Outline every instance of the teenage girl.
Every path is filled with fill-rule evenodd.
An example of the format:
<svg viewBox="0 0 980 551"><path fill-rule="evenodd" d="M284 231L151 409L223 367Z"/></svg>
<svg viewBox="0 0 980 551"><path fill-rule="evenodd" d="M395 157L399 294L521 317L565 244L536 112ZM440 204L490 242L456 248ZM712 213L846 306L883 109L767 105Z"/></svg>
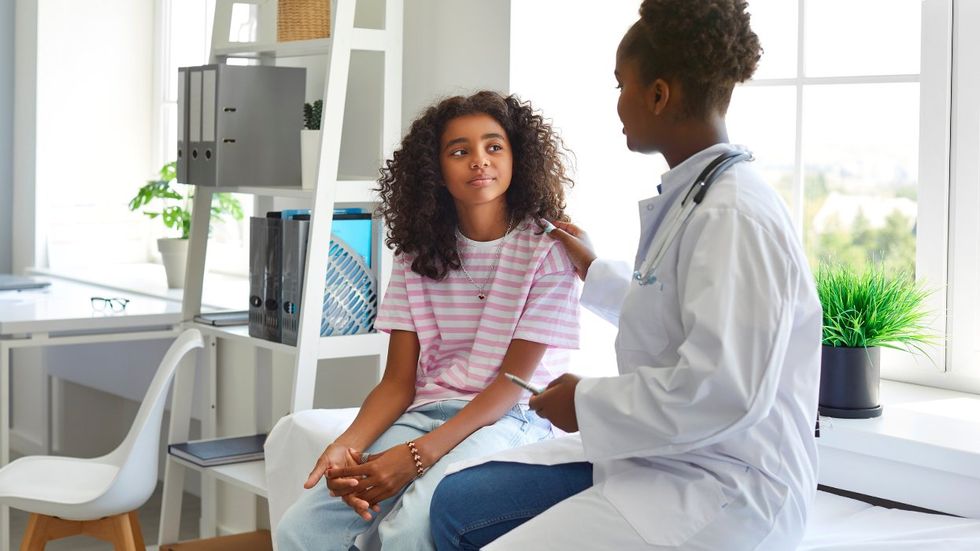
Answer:
<svg viewBox="0 0 980 551"><path fill-rule="evenodd" d="M416 120L380 177L381 212L388 227L386 243L396 251L392 277L374 326L391 334L385 376L364 401L353 424L324 450L304 486L309 490L288 510L277 529L278 550L348 550L355 537L377 522L384 550L421 550L433 548L428 520L431 495L449 463L552 437L550 424L528 410L528 393L505 378L505 372L541 385L567 371L567 349L578 348L578 282L573 265L561 246L545 234L546 220L566 220L564 190L571 183L564 170L562 141L528 103L489 91L466 97L454 97L436 104Z"/></svg>

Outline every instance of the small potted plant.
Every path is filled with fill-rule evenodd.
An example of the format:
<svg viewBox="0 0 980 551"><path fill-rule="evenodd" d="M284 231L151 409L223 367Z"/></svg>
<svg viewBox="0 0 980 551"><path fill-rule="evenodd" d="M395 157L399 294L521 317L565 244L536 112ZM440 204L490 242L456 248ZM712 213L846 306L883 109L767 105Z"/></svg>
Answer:
<svg viewBox="0 0 980 551"><path fill-rule="evenodd" d="M819 396L820 415L845 418L868 418L880 416L883 411L879 402L880 347L923 352L923 347L936 342L926 323L928 315L923 303L930 293L907 272L888 273L882 265L874 265L860 272L844 265L827 263L820 266L816 275L817 292L823 309L822 357Z"/></svg>
<svg viewBox="0 0 980 551"><path fill-rule="evenodd" d="M164 165L159 172L159 178L148 182L138 190L136 195L129 203L129 208L132 212L143 207L142 213L152 219L159 218L168 229L175 233L176 237L161 238L156 241L164 263L169 288L183 288L188 242L191 224L191 203L193 198L192 187L176 183L176 162L171 162ZM243 216L242 207L238 200L228 193L215 193L211 207L211 217L221 223L224 215L229 215L236 220L241 220ZM160 205L156 208L143 208L152 203Z"/></svg>
<svg viewBox="0 0 980 551"><path fill-rule="evenodd" d="M307 190L315 187L322 132L321 130L322 100L317 100L312 103L304 103L304 128L301 132L301 161L302 187Z"/></svg>

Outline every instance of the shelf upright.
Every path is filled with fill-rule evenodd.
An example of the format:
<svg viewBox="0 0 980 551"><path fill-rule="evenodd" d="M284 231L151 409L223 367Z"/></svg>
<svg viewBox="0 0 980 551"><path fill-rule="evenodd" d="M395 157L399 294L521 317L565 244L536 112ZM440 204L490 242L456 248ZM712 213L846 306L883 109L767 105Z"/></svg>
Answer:
<svg viewBox="0 0 980 551"><path fill-rule="evenodd" d="M365 356L378 356L378 375L385 364L388 340L384 334L320 337L321 306L328 259L334 205L376 207L377 201L372 180L339 179L342 131L347 99L352 50L376 51L384 54L381 112L381 143L377 144L383 160L390 157L400 138L401 108L403 0L373 0L384 5L384 30L354 27L358 0L333 0L331 12L331 38L279 43L275 41L276 0L216 0L210 63L224 63L230 58L256 59L262 64L272 64L285 57L327 56L328 67L323 90L322 135L315 188L197 187L195 191L182 309L184 323L201 329L209 343L199 366L206 374L207 388L202 389L202 438L217 437L217 341L223 339L254 344L257 363L271 359L273 353L293 354L293 370L288 404L272 405L269 412L271 417L312 408L318 360ZM307 198L313 203L297 343L295 347L249 337L245 328L217 328L193 323L201 308L211 200L217 192L245 193L263 197ZM202 472L201 537L217 535L217 479L260 496L266 496L264 461L217 467L203 468L166 456L159 542L176 542L179 532L181 500L187 468ZM195 376L189 372L178 372L175 380L168 443L186 441L189 437L190 415ZM257 12L257 41L252 43L228 42L233 4L251 4ZM382 231L375 231L374 254L379 295L387 286L391 253L380 244Z"/></svg>

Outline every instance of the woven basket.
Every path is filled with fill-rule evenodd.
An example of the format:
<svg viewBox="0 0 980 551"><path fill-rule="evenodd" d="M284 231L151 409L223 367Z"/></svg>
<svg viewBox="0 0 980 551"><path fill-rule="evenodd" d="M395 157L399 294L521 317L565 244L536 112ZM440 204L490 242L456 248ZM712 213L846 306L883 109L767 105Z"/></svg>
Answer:
<svg viewBox="0 0 980 551"><path fill-rule="evenodd" d="M280 42L326 38L330 37L330 0L278 0L277 38Z"/></svg>

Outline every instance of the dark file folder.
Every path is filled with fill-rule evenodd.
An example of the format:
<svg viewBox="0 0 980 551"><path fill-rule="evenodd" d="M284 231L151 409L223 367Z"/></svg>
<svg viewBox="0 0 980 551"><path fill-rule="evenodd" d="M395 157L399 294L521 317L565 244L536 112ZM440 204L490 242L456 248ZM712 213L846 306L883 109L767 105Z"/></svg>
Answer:
<svg viewBox="0 0 980 551"><path fill-rule="evenodd" d="M280 212L269 212L266 217L252 217L250 224L250 260L249 335L255 337L277 342L281 341L281 317L280 312L282 281L281 243L282 221Z"/></svg>
<svg viewBox="0 0 980 551"><path fill-rule="evenodd" d="M282 220L283 227L282 234L282 286L281 317L281 340L284 344L297 345L300 304L302 304L302 295L310 221L310 214L296 214L292 218Z"/></svg>

